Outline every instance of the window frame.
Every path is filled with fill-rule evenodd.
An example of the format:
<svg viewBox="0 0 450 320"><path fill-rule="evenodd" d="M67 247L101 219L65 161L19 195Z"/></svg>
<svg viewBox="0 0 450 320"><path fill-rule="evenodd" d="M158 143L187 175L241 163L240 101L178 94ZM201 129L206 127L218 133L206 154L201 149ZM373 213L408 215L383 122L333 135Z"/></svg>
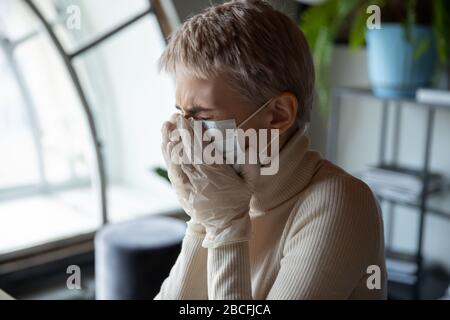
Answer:
<svg viewBox="0 0 450 320"><path fill-rule="evenodd" d="M149 15L154 15L159 25L163 37L165 42L179 22L170 17L173 4L164 3L160 0L148 0L148 8L118 25L103 33L90 42L71 52L66 52L53 29L54 23L48 21L33 0L22 0L29 10L39 21L44 28L42 31L48 35L52 44L62 58L74 86L89 125L91 142L95 150L96 159L97 179L96 183L99 200L102 226L108 223L108 214L105 176L101 142L98 137L98 130L92 113L93 109L87 99L76 70L73 64L73 59L93 49ZM93 240L96 232L87 232L87 233L69 237L62 239L0 255L0 277L17 273L21 273L25 270L45 265L50 265L63 258L93 252ZM30 195L38 191L40 187L32 185L15 188L11 192L11 196L18 197ZM39 33L34 32L17 41L17 46ZM62 185L53 187L54 190L63 190L74 186ZM178 212L167 214L181 218L185 217ZM76 185L84 185L83 181L77 181Z"/></svg>

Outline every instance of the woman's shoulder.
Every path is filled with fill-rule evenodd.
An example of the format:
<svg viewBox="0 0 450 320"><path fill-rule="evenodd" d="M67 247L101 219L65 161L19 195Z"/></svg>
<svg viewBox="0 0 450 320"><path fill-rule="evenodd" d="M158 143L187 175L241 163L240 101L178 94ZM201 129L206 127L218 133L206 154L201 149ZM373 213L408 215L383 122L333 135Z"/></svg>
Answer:
<svg viewBox="0 0 450 320"><path fill-rule="evenodd" d="M338 166L327 160L321 160L321 164L309 184L305 191L306 191L308 197L316 198L318 196L325 198L323 199L338 200L337 197L356 201L360 198L367 198L374 199L374 196L369 186L363 181L347 172Z"/></svg>
<svg viewBox="0 0 450 320"><path fill-rule="evenodd" d="M349 216L356 215L360 217L369 215L376 218L380 212L378 203L372 191L366 183L327 160L321 160L322 162L308 185L303 191L298 204L298 215L304 216L310 214L318 214L317 211L321 214L325 214L332 215L337 218L341 215Z"/></svg>
<svg viewBox="0 0 450 320"><path fill-rule="evenodd" d="M367 247L375 250L375 246L379 246L380 240L383 236L383 225L380 208L376 199L370 188L362 181L346 172L325 159L309 184L302 193L292 214L292 222L289 229L288 238L294 238L299 234L304 234L310 232L316 236L325 234L335 239L344 239L350 241L356 241Z"/></svg>

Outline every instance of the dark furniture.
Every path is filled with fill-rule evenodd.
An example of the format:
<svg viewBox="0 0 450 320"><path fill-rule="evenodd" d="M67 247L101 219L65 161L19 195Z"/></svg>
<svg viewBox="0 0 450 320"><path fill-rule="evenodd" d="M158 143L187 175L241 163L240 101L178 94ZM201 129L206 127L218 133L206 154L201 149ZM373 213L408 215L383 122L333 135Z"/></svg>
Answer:
<svg viewBox="0 0 450 320"><path fill-rule="evenodd" d="M162 283L169 273L181 249L181 244L185 233L186 223L178 219L160 216L155 216L147 218L134 220L121 223L107 225L96 234L95 241L95 267L96 299L119 300L134 300L153 299L159 291Z"/></svg>
<svg viewBox="0 0 450 320"><path fill-rule="evenodd" d="M375 100L380 102L381 110L381 125L378 159L378 164L397 164L400 141L400 134L402 110L405 104L414 104L426 109L427 115L425 119L426 124L425 142L422 169L424 187L427 183L430 172L430 167L432 140L436 110L440 109L450 111L450 105L445 104L437 105L425 104L409 98L379 98L373 95L371 89L341 87L334 90L332 95L331 110L329 122L327 142L327 158L334 163L337 159L338 138L340 119L341 103L342 97L357 97ZM445 219L450 219L450 190L437 194L428 194L423 187L419 201L410 202L378 196L379 200L388 203L389 217L392 218L395 206L405 206L417 209L419 216L419 225L417 236L416 253L412 255L401 252L394 252L390 247L392 237L393 221L390 221L386 244L387 257L408 263L416 264L415 280L410 289L392 282L390 284L390 290L394 298L435 298L434 295L438 295L448 287L448 276L441 270L434 268L426 269L423 257L423 248L426 218L429 213ZM394 107L394 130L392 139L392 158L388 160L386 155L388 140L388 126L391 107Z"/></svg>

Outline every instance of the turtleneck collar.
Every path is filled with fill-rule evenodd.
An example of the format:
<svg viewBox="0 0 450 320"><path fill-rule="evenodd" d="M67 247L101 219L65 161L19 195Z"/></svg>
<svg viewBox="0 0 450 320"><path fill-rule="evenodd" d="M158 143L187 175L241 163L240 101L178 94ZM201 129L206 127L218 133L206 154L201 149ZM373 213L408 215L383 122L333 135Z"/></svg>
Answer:
<svg viewBox="0 0 450 320"><path fill-rule="evenodd" d="M277 174L273 175L261 175L256 182L255 191L252 197L250 205L250 209L252 216L264 214L277 207L298 194L306 187L312 178L316 171L321 159L319 153L308 150L310 142L308 137L299 129L284 145L279 154L279 170Z"/></svg>

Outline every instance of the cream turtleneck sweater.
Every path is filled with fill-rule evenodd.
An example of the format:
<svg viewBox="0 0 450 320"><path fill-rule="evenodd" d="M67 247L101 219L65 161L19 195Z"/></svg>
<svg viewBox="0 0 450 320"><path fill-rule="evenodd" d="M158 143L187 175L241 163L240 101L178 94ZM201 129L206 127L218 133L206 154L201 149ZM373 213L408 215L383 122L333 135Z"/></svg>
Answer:
<svg viewBox="0 0 450 320"><path fill-rule="evenodd" d="M386 299L386 281L382 216L378 204L367 185L321 157L318 153L308 150L309 139L298 132L289 140L280 153L280 168L278 174L273 176L260 176L250 204L250 214L252 225L252 240L208 249L202 247L204 232L189 224L182 245L182 249L176 262L155 299L353 299ZM367 270L370 265L379 266L381 289L369 289L366 282L373 272ZM373 283L373 275L368 282Z"/></svg>

